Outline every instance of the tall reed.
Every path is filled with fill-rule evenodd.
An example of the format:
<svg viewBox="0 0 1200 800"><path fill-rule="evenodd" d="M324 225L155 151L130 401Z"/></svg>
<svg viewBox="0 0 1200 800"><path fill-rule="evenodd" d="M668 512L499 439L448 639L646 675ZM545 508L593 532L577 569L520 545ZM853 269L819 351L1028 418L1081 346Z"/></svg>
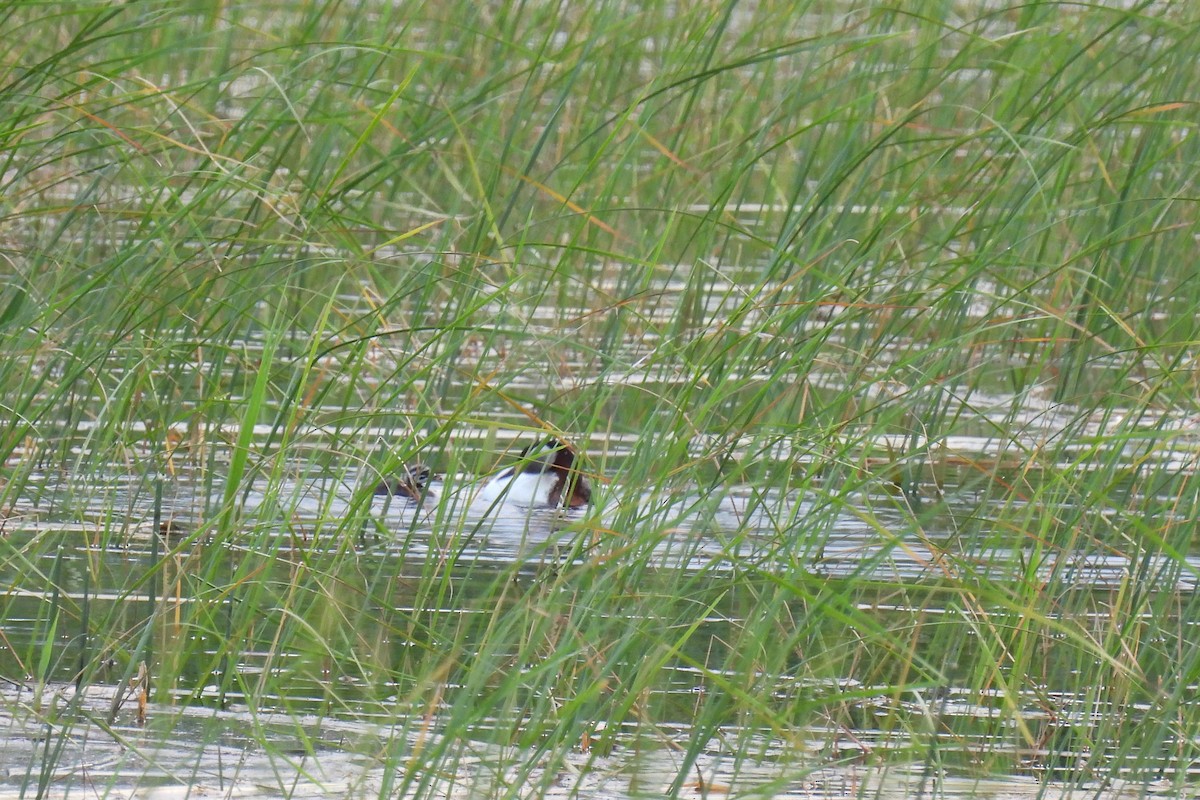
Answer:
<svg viewBox="0 0 1200 800"><path fill-rule="evenodd" d="M1184 785L1196 742L1194 600L1196 349L1196 11L1186 4L942 6L924 11L840 4L337 4L312 1L251 5L15 4L3 12L0 151L5 283L0 293L3 506L11 512L0 545L6 676L43 685L127 683L146 664L159 716L209 705L379 723L388 733L360 750L389 795L427 795L464 781L482 794L549 793L563 771L595 776L619 756L630 790L681 795L729 774L743 792L772 762L779 791L824 766L913 764L964 775L1030 775L1094 786L1115 777ZM599 509L512 557L496 557L488 530L445 499L430 504L431 523L379 511L375 482L420 457L457 486L552 432L585 454ZM62 770L78 710L42 705L35 717L62 734L30 757L24 787L41 794ZM299 723L288 734L314 757L327 745ZM263 725L247 735L272 755L288 751Z"/></svg>

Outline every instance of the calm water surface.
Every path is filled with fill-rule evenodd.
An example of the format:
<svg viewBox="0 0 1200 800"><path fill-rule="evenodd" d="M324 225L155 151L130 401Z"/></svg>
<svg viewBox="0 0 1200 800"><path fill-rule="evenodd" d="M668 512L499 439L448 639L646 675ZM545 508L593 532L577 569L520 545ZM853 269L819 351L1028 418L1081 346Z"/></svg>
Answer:
<svg viewBox="0 0 1200 800"><path fill-rule="evenodd" d="M71 683L87 650L80 616L85 606L92 619L126 619L131 632L157 604L187 605L181 577L218 561L226 574L256 562L255 581L287 587L298 569L330 569L345 588L388 585L387 603L370 617L381 629L369 636L401 658L409 643L392 635L405 617L430 611L487 619L472 596L499 575L533 588L551 572L588 560L596 538L622 535L611 523L636 519L664 531L645 559L659 570L699 575L697 598L718 597L731 576L753 568L764 576L797 574L846 587L855 608L887 630L941 619L961 624L962 610L912 588L948 579L1011 580L1016 565L1102 597L1127 585L1132 569L1148 571L1180 592L1192 593L1200 562L1177 563L1094 552L1030 565L1034 553L993 544L943 558L956 544L957 518L984 513L968 491L956 499L926 486L906 500L885 492L838 504L819 494L732 485L721 493L690 491L642 497L632 516L612 499L631 494L621 486L601 487L593 510L565 513L508 508L483 511L470 502L470 476L452 474L445 482L463 487L425 504L368 495L374 472L289 476L252 485L238 500L237 536L222 536L212 522L226 487L191 470L152 480L115 471L81 480L33 474L6 519L0 582L6 585L0 754L0 793L51 779L56 791L102 786L118 793L158 786L164 794L186 795L189 787L266 796L373 796L396 778L377 764L380 750L420 749L438 738L439 711L420 726L396 727L393 688L347 676L330 692L328 675L303 667L309 654L247 650L235 666L247 684L286 661L299 668L287 694L244 695L219 688L201 669L194 684L154 695L142 726L136 720L136 693L118 691L133 671L118 652L79 690ZM878 695L848 675L838 686L777 686L777 693L850 691L860 709L858 728L799 728L785 741L769 733L732 729L714 739L688 773L683 795L742 794L783 797L1056 797L1055 778L1070 773L1070 747L1020 754L992 722L1005 704L1021 705L1026 721L1071 716L1083 727L1109 711L1051 686L1031 696L982 696L970 686L915 687L907 696ZM535 785L544 796L661 797L682 769L680 750L691 736L690 711L706 681L705 671L674 661L663 667L653 736L636 724L596 730L596 749L581 744L562 774L545 774L532 750L526 774L497 774L492 764L512 763L513 745L501 742L513 720L481 719L479 740L457 743L456 774L436 777L448 797L498 793L510 780ZM978 753L1011 752L1030 768L1008 779L978 780L921 762L878 767L882 753L906 754L934 747L946 765L970 763ZM732 597L718 600L689 647L699 658L721 648L744 607ZM927 742L870 727L870 719L896 713L931 725ZM433 610L415 590L432 569L457 586L451 605ZM1169 789L1137 774L1132 789L1118 782L1084 787L1094 797L1140 796ZM70 609L48 651L33 646L52 603ZM49 747L58 765L50 776L38 776ZM157 636L170 637L170 614L156 622ZM931 511L914 515L913 500L924 494ZM47 661L34 665L16 655L41 652ZM75 721L68 731L53 721L61 711ZM170 536L159 536L155 519L175 525ZM347 563L370 565L368 571L343 573ZM1096 625L1109 624L1099 604Z"/></svg>
<svg viewBox="0 0 1200 800"><path fill-rule="evenodd" d="M595 507L580 513L481 508L471 500L476 473L464 465L501 466L529 436L494 434L529 426L528 418L498 403L487 426L463 425L427 456L445 475L442 497L420 504L371 494L392 449L417 450L424 434L409 428L317 426L290 439L294 457L266 459L232 494L224 482L237 430L200 424L179 431L181 441L200 441L156 476L152 450L130 452L128 462L78 473L39 471L37 450L17 453L9 469L22 473L19 491L9 491L0 553L3 617L0 795L45 782L57 791L113 791L118 796L155 786L168 796L194 788L271 796L375 796L396 784L395 765L438 739L449 704L396 712L402 689L377 676L330 673L318 654L278 647L267 634L229 664L216 619L203 635L177 627L192 602L232 610L240 587L259 586L284 609L300 574L332 586L328 609L344 597L378 597L346 624L391 665L414 657L410 621L433 613L472 637L490 621L498 581L530 594L566 570L594 563L638 563L646 581L661 573L670 592L683 575L695 602L707 609L681 658L663 664L651 698L652 724L600 726L593 746L580 742L562 769L548 774L537 749L508 741L519 720L485 716L474 724L475 739L454 742L453 770L407 789L463 797L504 793L508 785L529 785L545 796L656 797L680 782L685 796L1057 797L1068 784L1094 798L1174 792L1165 781L1186 765L1140 753L1135 773L1121 771L1121 742L1093 743L1088 732L1114 715L1133 723L1155 709L1078 692L1075 662L1044 658L1045 683L1016 693L978 687L970 628L994 614L1008 621L1012 608L967 608L945 586L1045 584L1088 600L1064 604L1064 616L1098 635L1114 624L1109 601L1136 583L1189 598L1200 574L1197 557L1168 558L1131 546L1043 547L1036 537L993 529L988 520L1014 514L1022 494L986 492L972 483L984 470L921 472L903 488L883 478L850 493L816 479L799 488L782 481L632 486L622 484L622 463L635 452L637 438L613 434L575 440L595 478ZM697 764L683 764L696 706L755 606L749 595L767 591L779 579L816 593L787 608L801 620L810 602L836 602L858 622L821 633L826 648L861 649L869 666L878 655L860 641L862 624L928 644L947 626L964 629L964 654L928 653L953 680L943 686L880 671L879 685L912 684L900 695L849 674L815 682L783 676L770 692L784 706L805 697L843 697L849 723L798 726L790 735L733 727L711 738ZM1015 448L1034 450L1064 427L1093 436L1121 423L1120 414L1081 422L1079 410L996 388L961 399L1005 438L963 435L934 444L899 435L874 442L881 452L939 452L964 462L997 462ZM146 629L161 653L176 636L205 636L177 686L153 688L143 726L136 721L136 693L118 691L135 673L126 656ZM811 444L782 434L772 442L695 438L686 454L700 462L717 450L768 475L821 461ZM1147 431L1179 431L1138 461L1185 467L1194 456L1189 420L1140 415ZM1073 769L1098 759L1117 758L1114 782L1078 784ZM671 392L670 375L630 372L623 381ZM103 652L85 631L102 626L128 635ZM1023 745L1011 722L1013 709L1037 730L1038 747ZM97 429L84 422L65 432L82 456ZM1178 503L1166 487L1156 527L1185 524L1169 516ZM1183 615L1160 623L1196 640L1196 620ZM254 430L254 446L269 451L279 432L267 426ZM1006 777L983 780L968 776L998 758ZM526 388L534 397L562 390L540 376ZM648 529L657 532L645 551L622 550ZM73 682L83 663L100 664L80 691ZM271 686L280 670L288 671L287 691L237 688ZM1058 509L1040 500L1041 513L1076 514L1068 498ZM443 576L448 591L430 600L430 576ZM648 342L633 342L622 357L632 365ZM1110 509L1087 509L1083 519L1111 519ZM833 385L839 376L811 374L805 380ZM233 671L240 682L222 687L217 676ZM542 309L551 326L565 311ZM336 420L345 408L314 410ZM754 676L731 673L731 680L749 685ZM525 763L521 775L499 764ZM875 386L881 395L907 388Z"/></svg>

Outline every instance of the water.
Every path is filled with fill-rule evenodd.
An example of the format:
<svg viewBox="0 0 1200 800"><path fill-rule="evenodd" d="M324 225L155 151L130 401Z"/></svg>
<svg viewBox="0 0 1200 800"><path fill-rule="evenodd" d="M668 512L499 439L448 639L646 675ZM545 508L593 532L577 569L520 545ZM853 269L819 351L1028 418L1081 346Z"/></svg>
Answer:
<svg viewBox="0 0 1200 800"><path fill-rule="evenodd" d="M1152 631L1131 670L1166 671L1174 654L1200 637L1188 608L1200 571L1195 554L1169 555L1153 541L1190 521L1173 485L1128 487L1129 508L1086 507L1070 491L1041 497L1042 477L1100 468L1190 470L1198 444L1188 419L1167 413L1086 413L1038 394L984 385L952 399L980 431L933 441L911 432L860 438L863 470L790 478L830 462L828 453L792 430L694 436L677 449L680 462L744 466L765 481L710 472L707 485L666 480L644 487L623 483L624 464L645 454L635 433L572 438L593 475L595 507L578 513L482 506L471 498L477 474L503 466L529 438L530 417L496 399L447 432L385 424L377 411L359 418L332 401L311 408L312 425L286 435L268 424L251 428L249 475L235 488L224 483L241 427L198 418L165 434L180 450L165 458L158 429L133 425L125 463L97 464L91 448L105 426L87 420L44 434L66 461L32 448L15 452L0 554L4 628L0 793L50 780L57 789L183 792L198 787L268 796L411 794L480 795L528 785L544 796L657 797L673 786L684 795L1046 797L1070 785L1095 798L1171 791L1193 768L1166 742L1158 752L1129 753L1120 736L1162 713L1146 697L1084 687L1114 629L1136 623ZM442 684L413 686L442 648L465 655L487 650L499 610L546 637L569 629L606 634L650 625L648 642L683 641L655 667L634 713L596 702L594 731L570 737L551 759L536 740L556 735L546 704L577 702L576 687L547 680L515 627L494 653L497 675L528 679L512 696L540 710L492 709L464 725L456 716L473 690L471 669L449 668ZM394 452L430 460L448 491L421 505L372 493ZM771 727L760 718L707 731L695 719L717 681L725 681L788 718ZM694 379L641 364L657 343L646 338L622 344L605 379L664 396ZM777 624L788 645L769 670L738 650L759 626ZM543 398L572 388L574 379L532 370L505 390ZM438 742L450 742L430 786L397 778ZM382 349L375 371L355 371L354 391L377 392L371 377L404 369L403 354ZM935 390L890 380L866 385L872 403ZM704 288L705 314L724 315L736 292L721 279ZM584 680L601 653L585 641L559 668ZM135 692L119 691L137 674L139 652L152 664L142 722ZM528 325L552 327L585 307L535 307ZM1031 468L1026 458L1066 432L1079 444L1054 448L1059 461ZM1042 541L1040 521L1080 533L1075 547ZM665 315L687 287L668 277L657 286ZM1140 591L1180 598L1172 609L1122 599ZM489 370L497 358L485 348L462 354L464 363ZM1032 656L1019 633L1032 624L1049 631ZM561 374L587 375L586 353L570 351ZM616 675L640 675L636 649L610 667ZM841 390L839 372L803 375L812 386ZM1091 460L1095 438L1108 435L1120 452ZM593 581L610 581L627 595L590 596ZM472 387L451 383L446 404L462 403ZM1030 587L1056 594L1034 603L1017 595ZM337 356L328 357L328 381L344 381ZM261 341L236 343L252 358L263 354ZM536 627L545 615L562 617L546 634ZM41 462L69 464L59 472L39 472ZM766 384L781 375L733 376ZM1030 623L1021 616L1031 606L1045 616ZM227 364L210 370L234 385ZM281 369L307 365L283 354Z"/></svg>
<svg viewBox="0 0 1200 800"><path fill-rule="evenodd" d="M79 792L114 797L186 797L214 793L255 797L377 796L400 781L406 764L401 757L390 768L377 765L380 750L410 753L437 743L437 732L400 730L362 721L342 721L335 715L281 714L263 710L150 707L145 725L133 724L129 701L112 722L96 722L110 717L114 692L97 686L78 696L70 687L48 688L40 695L8 685L2 691L0 797L18 797L16 786L39 781L36 765L43 754L53 748L59 765L47 779L55 797ZM681 797L737 795L782 798L906 797L971 798L1181 797L1167 781L1131 783L1119 778L1061 789L1036 777L965 778L927 764L899 762L886 767L873 766L863 754L888 746L865 731L843 736L836 751L824 747L829 731L809 730L787 740L746 740L735 731L724 731L756 756L748 759L730 752L716 739L686 768L679 749L687 744L688 730L667 724L658 732L658 745L596 752L608 731L599 730L591 747L582 744L553 772L539 766L534 751L522 767L496 770L493 765L512 763L513 748L480 741L466 743L455 761L455 772L435 775L430 788L437 797L474 797L521 785L545 797L640 798L662 797L681 774ZM65 733L43 722L34 707L70 705L84 719Z"/></svg>
<svg viewBox="0 0 1200 800"><path fill-rule="evenodd" d="M262 479L240 494L231 531L214 525L226 487L195 470L153 480L115 471L77 480L33 474L9 513L0 582L11 587L5 598L4 709L0 718L0 759L9 788L38 781L36 766L53 748L55 786L106 786L120 793L156 786L168 794L204 785L266 796L371 795L395 779L381 763L403 765L406 752L428 746L454 711L448 702L396 717L405 688L370 673L330 675L305 652L278 648L268 636L229 665L219 636L190 657L221 664L183 672L196 680L153 693L139 723L135 688L114 701L134 671L125 646L98 655L80 634L83 614L134 634L150 619L159 647L170 644L172 620L213 582L251 580L277 589L280 605L303 569L351 593L381 593L353 623L379 626L357 634L393 652L388 661L401 664L414 643L389 633L426 614L458 619L457 629L475 637L490 624L496 580L530 593L567 570L621 555L621 527L632 519L663 532L635 557L653 572L694 578L695 602L712 606L687 648L704 669L673 658L654 683L654 725L598 722L593 744L582 740L552 775L539 768L536 748L524 775L497 774L491 765L524 762L505 741L516 719L484 716L472 723L474 739L439 779L447 796L496 792L510 779L539 786L544 796L655 797L682 779L684 797L728 793L785 797L854 797L866 787L882 796L999 797L1055 796L1043 781L1066 779L1091 750L1045 742L1041 749L1021 747L1004 709L1020 706L1023 723L1086 728L1112 715L1151 715L1150 706L1096 707L1094 698L1050 686L1033 693L981 692L972 685L921 685L897 697L882 673L879 693L848 676L831 684L777 676L772 700L785 708L808 696L852 697L857 727L799 727L788 736L732 727L711 738L694 764L685 765L693 707L731 654L723 650L745 624L746 598L726 588L734 578L763 593L776 577L829 595L883 630L976 620L1005 610L965 607L938 594L938 584L1014 580L1021 568L1058 587L1104 596L1125 590L1134 574L1156 574L1158 591L1193 592L1200 562L1091 552L1036 558L1029 544L960 549L954 519L982 513L969 496L942 502L918 521L907 501L888 494L858 496L854 506L800 491L733 486L726 492L647 495L632 509L614 500L635 494L620 486L603 487L595 508L578 512L481 507L471 499L468 475L452 474L440 501L423 503L371 495L375 471ZM960 769L985 754L1028 766L1007 780L966 778ZM439 608L422 592L432 569L455 588ZM52 603L63 610L51 651L36 648ZM861 633L851 628L823 634L824 646L850 646ZM873 729L870 721L899 718L925 735ZM1086 785L1092 796L1123 796L1120 782ZM101 663L79 693L72 682L83 663ZM935 751L947 770L905 760ZM222 685L218 673L232 667L241 676L236 686ZM270 679L282 670L294 672L284 692ZM1100 630L1113 621L1098 607L1093 624ZM1140 772L1129 776L1143 790L1156 785ZM13 656L46 652L43 665ZM236 687L273 686L250 697ZM442 690L449 696L465 687L451 681ZM803 616L807 604L796 599L791 612ZM1186 638L1200 633L1177 619Z"/></svg>

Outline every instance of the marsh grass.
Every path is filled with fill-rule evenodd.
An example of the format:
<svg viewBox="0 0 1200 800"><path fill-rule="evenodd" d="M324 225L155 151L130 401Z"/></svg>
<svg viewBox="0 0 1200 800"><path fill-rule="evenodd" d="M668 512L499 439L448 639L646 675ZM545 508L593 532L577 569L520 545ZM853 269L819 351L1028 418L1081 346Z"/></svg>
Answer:
<svg viewBox="0 0 1200 800"><path fill-rule="evenodd" d="M0 571L43 601L5 595L5 669L12 680L126 683L147 663L158 708L209 704L367 720L393 731L371 756L388 796L431 795L456 779L494 796L550 792L560 771L611 770L609 755L668 752L670 766L633 767L632 793L702 791L714 751L743 766L774 758L787 765L774 789L827 765L912 763L973 775L1029 774L1095 786L1116 777L1183 785L1196 753L1195 521L1196 377L1196 11L1185 4L1130 3L1119 9L1036 1L1008 10L944 4L928 15L831 3L728 5L301 4L14 4L3 11L5 76L0 85L2 431L8 535L0 538ZM454 482L502 464L516 446L553 430L586 452L604 514L584 516L540 551L499 563L476 556L487 534L446 502L431 508L433 537L379 519L372 483L421 457ZM23 789L45 791L76 718L49 704L35 710L62 734L30 756ZM720 524L720 501L750 486L749 525ZM181 536L139 538L175 514ZM263 750L286 752L263 727L246 734ZM327 745L298 725L300 750L314 755ZM1123 570L1120 581L1089 579L1097 562ZM924 571L886 577L897 558ZM848 569L831 552L860 543ZM338 488L312 498L316 476ZM955 715L955 702L990 711Z"/></svg>

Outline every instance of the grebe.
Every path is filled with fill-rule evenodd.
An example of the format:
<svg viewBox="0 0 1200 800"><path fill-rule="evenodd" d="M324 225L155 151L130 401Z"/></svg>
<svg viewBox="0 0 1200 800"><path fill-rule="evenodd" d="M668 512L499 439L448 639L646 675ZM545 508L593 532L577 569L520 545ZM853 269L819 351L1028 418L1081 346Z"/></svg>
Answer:
<svg viewBox="0 0 1200 800"><path fill-rule="evenodd" d="M518 463L488 479L477 497L482 502L505 502L528 506L545 506L571 508L581 508L591 501L591 488L577 467L575 454L570 447L556 437L552 437L527 447L520 454Z"/></svg>
<svg viewBox="0 0 1200 800"><path fill-rule="evenodd" d="M403 497L415 502L420 502L426 494L431 476L430 468L419 462L409 466L402 466L402 472L399 476L382 481L374 490L375 495L387 495Z"/></svg>

